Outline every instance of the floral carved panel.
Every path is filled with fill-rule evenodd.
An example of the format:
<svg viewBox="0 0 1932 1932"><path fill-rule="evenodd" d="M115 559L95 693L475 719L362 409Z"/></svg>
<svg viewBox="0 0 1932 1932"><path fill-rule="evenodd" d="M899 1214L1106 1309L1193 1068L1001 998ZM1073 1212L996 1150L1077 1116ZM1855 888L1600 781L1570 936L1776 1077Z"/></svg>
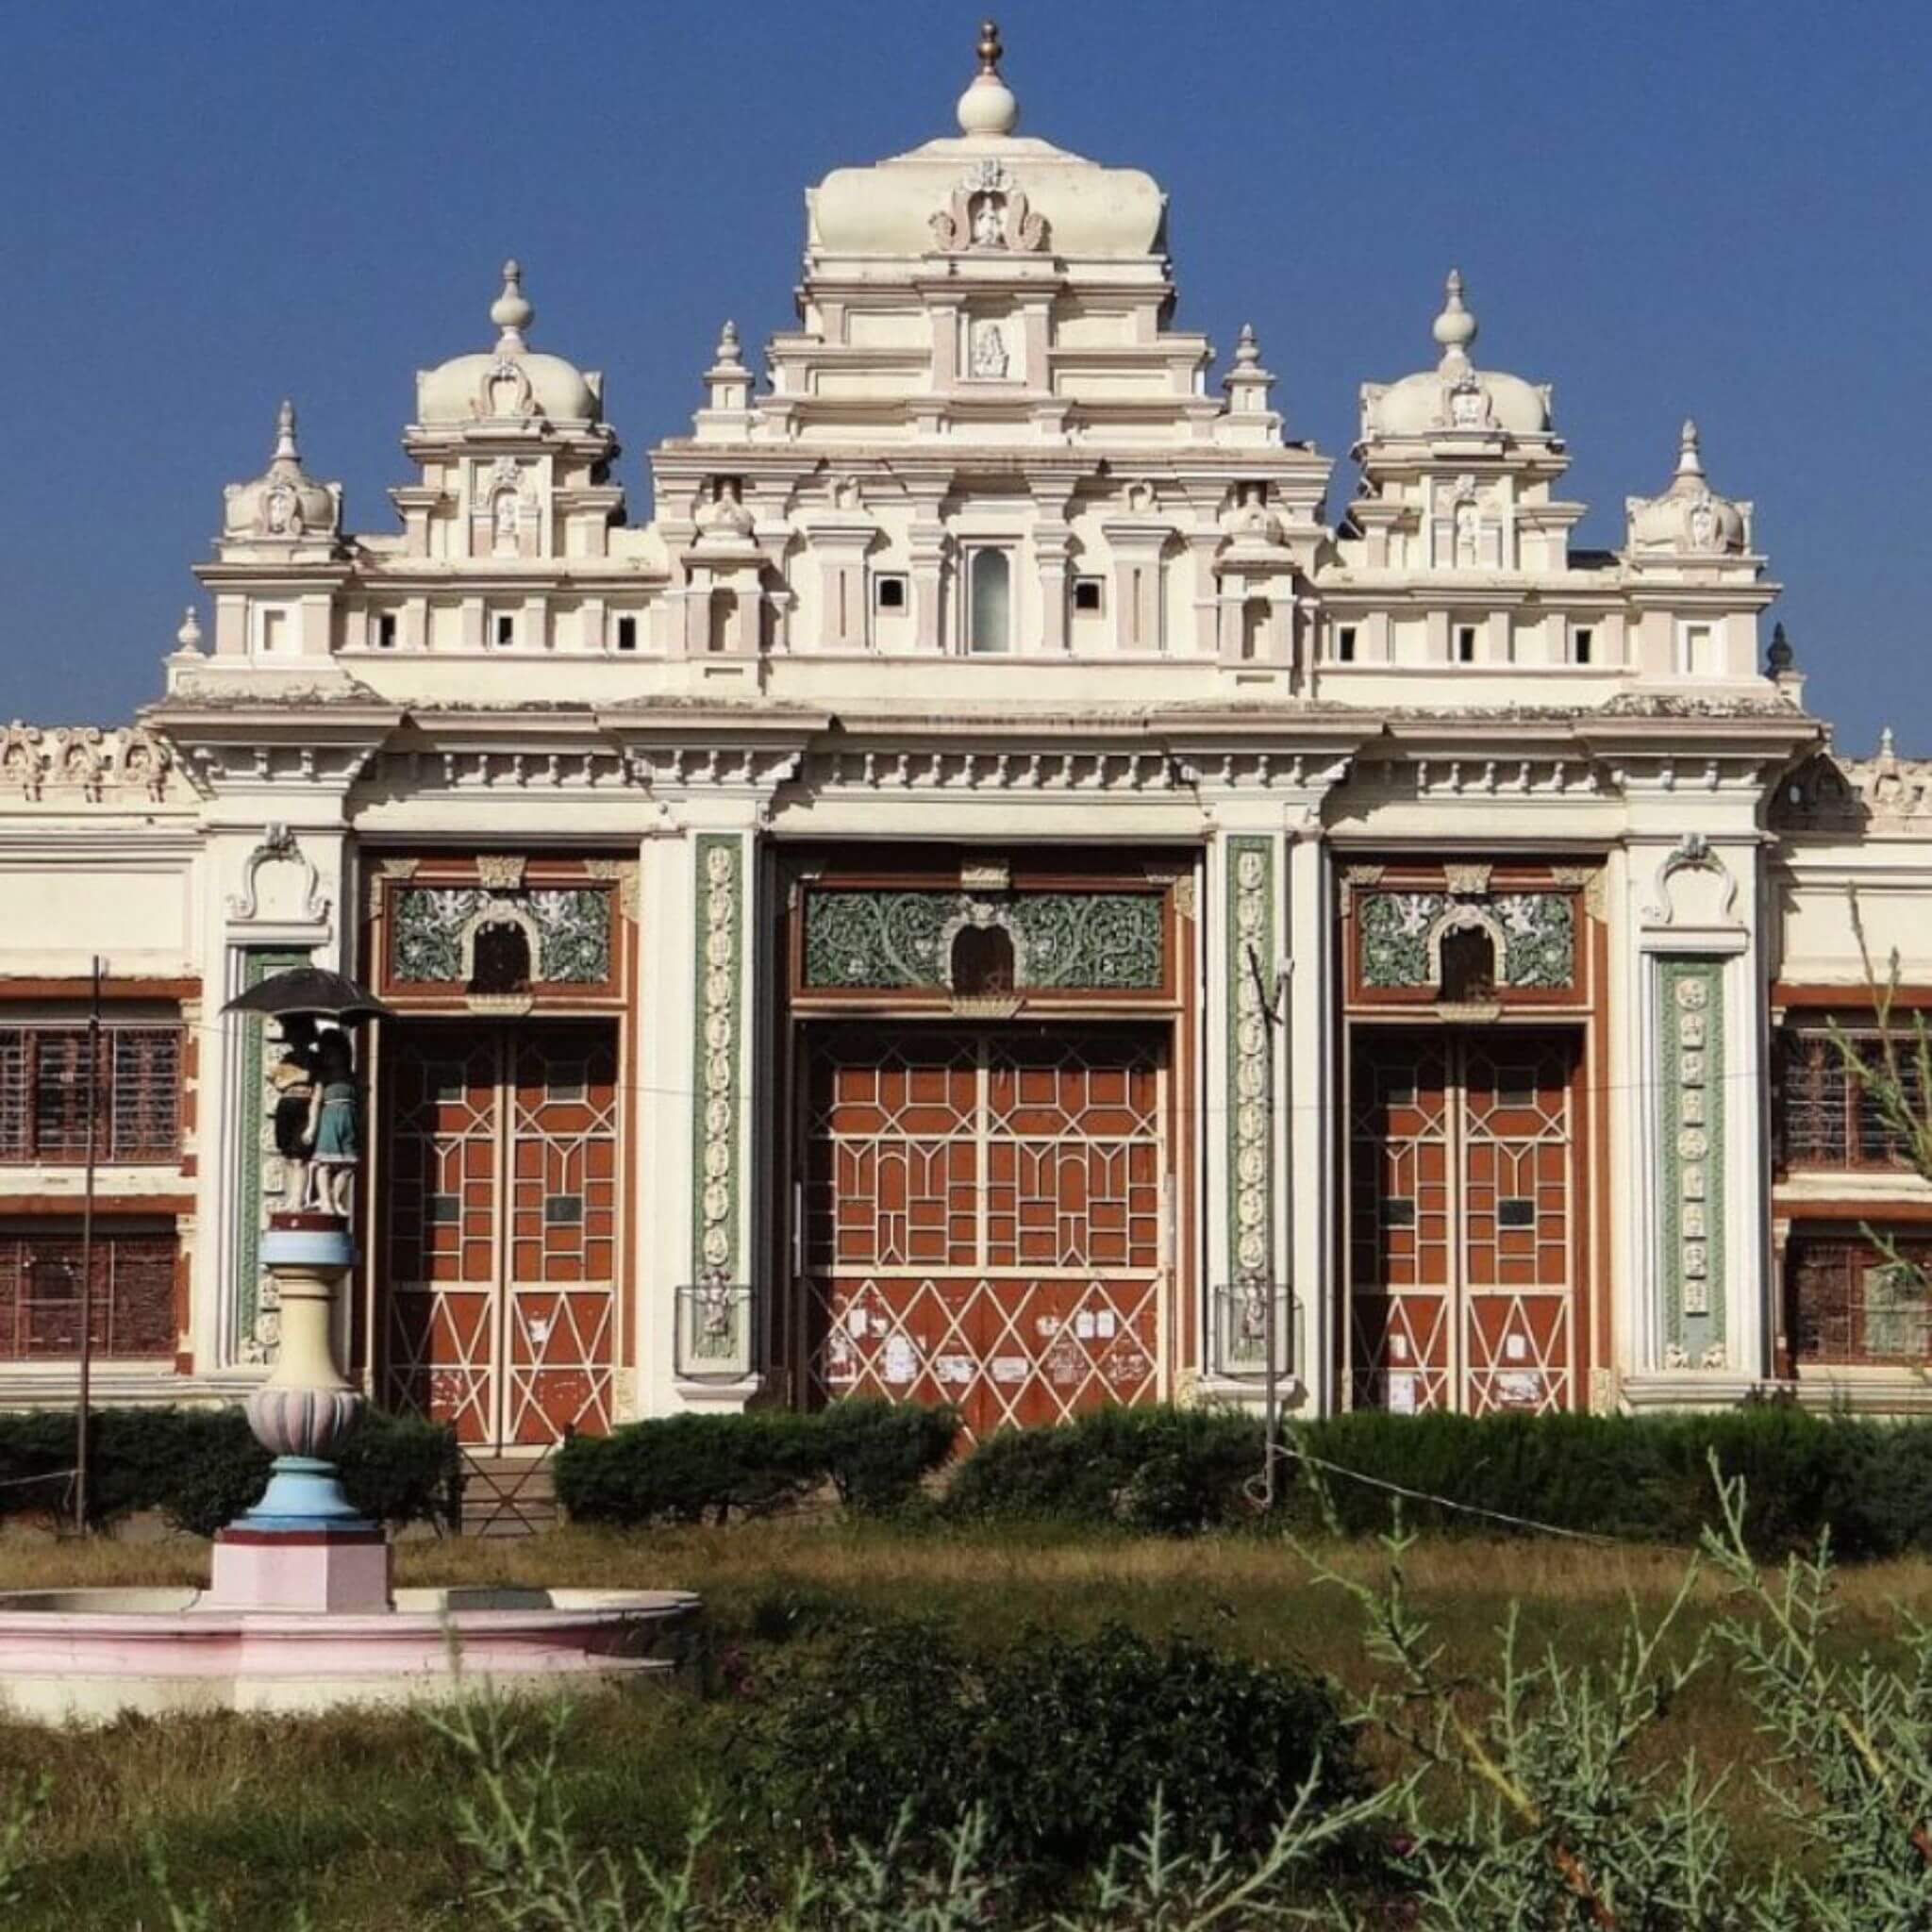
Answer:
<svg viewBox="0 0 1932 1932"><path fill-rule="evenodd" d="M807 990L889 989L946 990L950 984L953 940L967 925L1000 926L1013 941L1016 980L1020 988L1151 991L1164 985L1163 895L1144 892L1026 892L985 895L945 891L823 890L806 897L803 981Z"/></svg>

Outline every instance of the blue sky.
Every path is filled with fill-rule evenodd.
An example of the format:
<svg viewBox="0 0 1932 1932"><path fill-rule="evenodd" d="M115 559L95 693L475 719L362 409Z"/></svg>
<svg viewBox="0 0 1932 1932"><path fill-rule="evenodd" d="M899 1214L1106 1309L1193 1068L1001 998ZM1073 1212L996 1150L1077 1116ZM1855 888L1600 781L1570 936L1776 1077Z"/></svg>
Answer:
<svg viewBox="0 0 1932 1932"><path fill-rule="evenodd" d="M416 368L485 343L497 264L517 254L539 312L532 341L604 371L635 516L643 510L642 450L686 426L721 319L734 316L750 345L790 322L808 181L952 130L980 8L932 4L552 5L338 0L325 10L214 5L53 7L5 0L0 103L9 148L0 230L10 457L0 468L0 718L112 722L149 698L219 516L221 485L260 472L281 394L296 397L310 470L346 482L353 526L386 531ZM1623 497L1663 487L1685 413L1698 418L1712 483L1754 501L1812 704L1857 751L1890 719L1905 748L1932 753L1923 704L1932 436L1932 8L1923 4L1396 3L1207 8L1054 0L998 8L1024 128L1101 159L1147 167L1170 192L1183 322L1230 351L1241 322L1255 322L1291 427L1345 463L1359 384L1426 365L1442 272L1459 263L1482 325L1477 362L1554 383L1587 545L1619 541Z"/></svg>

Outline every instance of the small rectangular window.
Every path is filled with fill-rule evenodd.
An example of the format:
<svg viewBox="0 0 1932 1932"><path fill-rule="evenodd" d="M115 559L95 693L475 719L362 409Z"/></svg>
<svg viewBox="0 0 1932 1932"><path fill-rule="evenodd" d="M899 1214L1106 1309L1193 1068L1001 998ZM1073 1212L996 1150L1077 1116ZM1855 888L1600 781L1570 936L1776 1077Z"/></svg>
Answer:
<svg viewBox="0 0 1932 1932"><path fill-rule="evenodd" d="M1389 1196L1381 1202L1381 1216L1383 1226L1389 1229L1412 1229L1416 1224L1416 1204L1412 1197Z"/></svg>
<svg viewBox="0 0 1932 1932"><path fill-rule="evenodd" d="M461 1219L461 1199L457 1193L430 1193L426 1199L426 1219L430 1225L458 1225Z"/></svg>
<svg viewBox="0 0 1932 1932"><path fill-rule="evenodd" d="M580 1226L584 1220L584 1202L582 1194L549 1194L544 1199L544 1220L546 1226Z"/></svg>
<svg viewBox="0 0 1932 1932"><path fill-rule="evenodd" d="M1580 666L1588 666L1592 662L1593 632L1590 626L1578 626L1573 632L1572 661Z"/></svg>
<svg viewBox="0 0 1932 1932"><path fill-rule="evenodd" d="M1498 1204L1498 1226L1507 1229L1533 1228L1536 1224L1536 1203L1532 1197L1502 1197Z"/></svg>
<svg viewBox="0 0 1932 1932"><path fill-rule="evenodd" d="M1685 636L1685 673L1693 676L1715 675L1719 670L1713 628L1707 625L1687 625Z"/></svg>
<svg viewBox="0 0 1932 1932"><path fill-rule="evenodd" d="M638 619L633 613L618 616L616 624L616 649L620 652L635 652L638 646Z"/></svg>
<svg viewBox="0 0 1932 1932"><path fill-rule="evenodd" d="M1475 662L1477 631L1474 625L1462 625L1457 629L1456 660L1460 663L1469 664Z"/></svg>
<svg viewBox="0 0 1932 1932"><path fill-rule="evenodd" d="M909 602L909 585L906 575L895 574L883 574L874 577L874 592L875 608L882 612L896 612L906 610Z"/></svg>
<svg viewBox="0 0 1932 1932"><path fill-rule="evenodd" d="M1073 585L1073 608L1078 614L1099 614L1103 611L1104 581L1100 576L1083 575L1074 577Z"/></svg>
<svg viewBox="0 0 1932 1932"><path fill-rule="evenodd" d="M395 648L398 641L398 619L394 612L382 612L377 614L375 621L375 641L377 647L386 650Z"/></svg>
<svg viewBox="0 0 1932 1932"><path fill-rule="evenodd" d="M515 643L516 620L512 613L497 613L493 619L493 641L497 646L509 646Z"/></svg>
<svg viewBox="0 0 1932 1932"><path fill-rule="evenodd" d="M1355 662L1357 643L1357 626L1344 625L1337 629L1335 654L1337 661L1346 663Z"/></svg>
<svg viewBox="0 0 1932 1932"><path fill-rule="evenodd" d="M281 655L286 648L287 613L279 609L268 608L260 611L259 629L259 649L262 655Z"/></svg>

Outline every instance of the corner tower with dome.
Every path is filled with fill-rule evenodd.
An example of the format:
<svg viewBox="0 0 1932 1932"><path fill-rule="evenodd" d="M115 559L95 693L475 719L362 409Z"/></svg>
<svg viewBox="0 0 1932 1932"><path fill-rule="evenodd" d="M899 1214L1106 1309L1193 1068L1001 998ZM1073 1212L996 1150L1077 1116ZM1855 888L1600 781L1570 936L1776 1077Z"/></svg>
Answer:
<svg viewBox="0 0 1932 1932"><path fill-rule="evenodd" d="M1332 458L1291 435L1257 327L1181 331L1160 187L1025 133L989 25L952 134L808 189L798 321L755 358L728 321L695 372L691 425L648 450L655 521L631 524L602 377L536 343L538 278L508 262L479 346L417 376L393 516L353 529L338 487L307 474L287 404L263 475L232 487L157 702L126 726L9 726L0 741L0 861L12 908L0 960L0 1401L73 1400L87 967L105 959L95 1385L108 1400L220 1400L258 1382L278 1343L259 1235L285 1177L270 1123L282 1047L226 1000L299 960L358 976L396 1014L375 1035L350 1356L377 1402L448 1419L477 1456L539 1457L564 1433L683 1408L869 1395L957 1403L975 1436L1112 1402L1257 1398L1271 1348L1291 1407L1551 1411L1735 1402L1769 1387L1885 1410L1922 1403L1928 1312L1865 1229L1913 1241L1928 1209L1848 1083L1826 1029L1871 1024L1858 935L1932 1000L1928 771L1895 751L1848 758L1808 711L1746 503L1718 493L1690 424L1612 552L1579 551L1553 391L1477 358L1476 294L1451 272L1419 371L1363 388L1351 499L1337 502Z"/></svg>

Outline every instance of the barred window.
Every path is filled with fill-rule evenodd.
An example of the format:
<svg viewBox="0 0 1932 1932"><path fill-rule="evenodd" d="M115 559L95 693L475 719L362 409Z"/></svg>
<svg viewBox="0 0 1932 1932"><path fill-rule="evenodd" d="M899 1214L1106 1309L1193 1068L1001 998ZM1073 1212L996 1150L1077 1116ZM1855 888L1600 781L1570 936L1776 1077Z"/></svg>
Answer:
<svg viewBox="0 0 1932 1932"><path fill-rule="evenodd" d="M91 1085L96 1101L95 1151L102 1161L171 1162L179 1157L180 1130L181 1030L177 1025L114 1025L101 1028L99 1053L90 1075L87 1028L71 1024L0 1027L0 1161L70 1163L85 1159L88 1143L88 1107Z"/></svg>
<svg viewBox="0 0 1932 1932"><path fill-rule="evenodd" d="M63 1222L57 1229L29 1232L0 1232L0 1361L73 1357L80 1352L82 1242L76 1226ZM173 1234L97 1232L92 1242L91 1320L92 1353L104 1357L172 1357L175 1349L175 1284L176 1243Z"/></svg>
<svg viewBox="0 0 1932 1932"><path fill-rule="evenodd" d="M1932 1301L1928 1301L1926 1269L1932 1265L1932 1241L1901 1242L1896 1259L1859 1241L1794 1239L1789 1260L1790 1328L1794 1355L1801 1364L1923 1363L1932 1360Z"/></svg>
<svg viewBox="0 0 1932 1932"><path fill-rule="evenodd" d="M1888 1128L1877 1096L1847 1064L1838 1041L1822 1029L1795 1029L1785 1035L1780 1060L1778 1105L1784 1163L1790 1167L1896 1166L1905 1164L1905 1150L1898 1136ZM1895 1061L1908 1107L1917 1113L1924 1101L1914 1038L1895 1041ZM1854 1038L1855 1049L1872 1065L1881 1061L1883 1048L1875 1037Z"/></svg>

